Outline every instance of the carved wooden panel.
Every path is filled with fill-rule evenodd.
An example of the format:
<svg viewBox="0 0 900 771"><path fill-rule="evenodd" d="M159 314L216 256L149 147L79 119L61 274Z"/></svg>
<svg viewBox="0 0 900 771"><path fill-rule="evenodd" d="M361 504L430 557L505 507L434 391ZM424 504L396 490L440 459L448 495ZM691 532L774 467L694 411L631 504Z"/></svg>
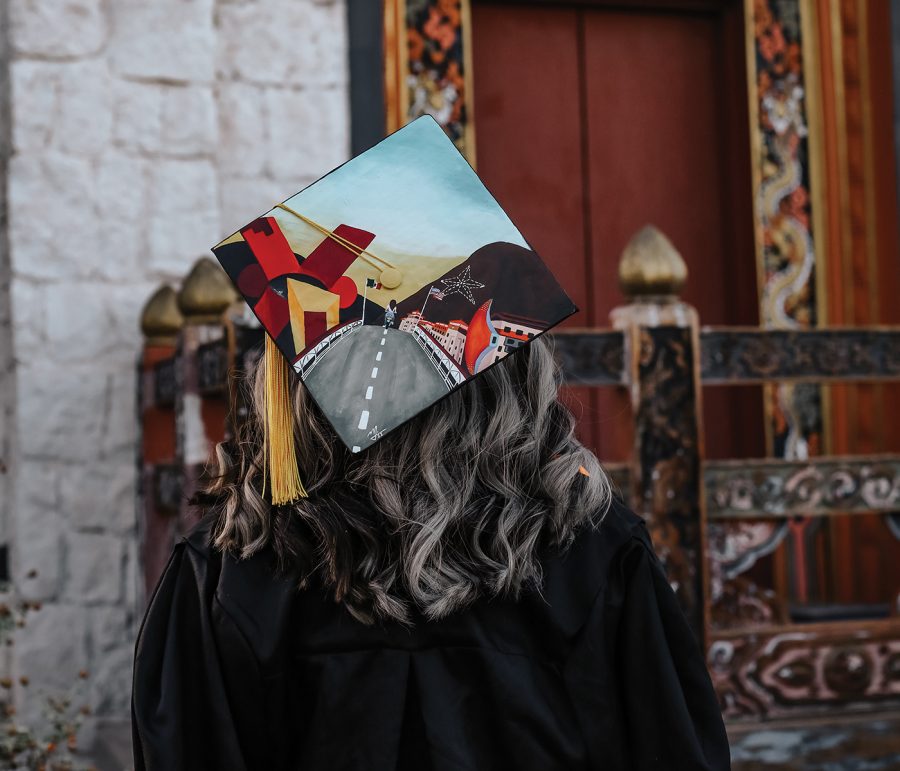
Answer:
<svg viewBox="0 0 900 771"><path fill-rule="evenodd" d="M809 715L833 710L860 711L900 706L900 619L849 626L816 624L804 627L794 626L767 632L748 630L738 633L713 637L708 648L707 662L725 717L732 720L786 717L797 714Z"/></svg>
<svg viewBox="0 0 900 771"><path fill-rule="evenodd" d="M818 458L812 461L748 460L705 463L704 471L708 519L806 516L900 510L900 455L882 455L878 456Z"/></svg>

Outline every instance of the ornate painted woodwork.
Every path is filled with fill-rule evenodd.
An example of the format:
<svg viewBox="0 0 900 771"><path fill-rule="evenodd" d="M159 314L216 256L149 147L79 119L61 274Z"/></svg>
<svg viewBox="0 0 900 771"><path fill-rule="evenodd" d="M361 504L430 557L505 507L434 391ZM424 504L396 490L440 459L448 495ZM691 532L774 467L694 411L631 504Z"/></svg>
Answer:
<svg viewBox="0 0 900 771"><path fill-rule="evenodd" d="M472 164L475 160L475 141L471 94L471 51L469 21L469 0L384 0L385 82L387 131L391 133L422 114L429 114L439 123Z"/></svg>
<svg viewBox="0 0 900 771"><path fill-rule="evenodd" d="M554 343L556 357L562 369L567 384L588 386L615 385L623 384L624 358L624 342L622 333L618 331L600 330L588 330L572 328L549 333Z"/></svg>
<svg viewBox="0 0 900 771"><path fill-rule="evenodd" d="M802 331L726 328L714 328L701 330L701 369L704 383L712 384L761 383L769 380L810 381L820 382L828 380L857 381L893 379L900 376L900 340L893 330L873 328L830 328Z"/></svg>
<svg viewBox="0 0 900 771"><path fill-rule="evenodd" d="M707 662L725 717L730 720L773 719L838 711L853 712L900 707L900 622L894 619L850 624L819 624L785 626L762 630L748 628L713 636L708 647Z"/></svg>
<svg viewBox="0 0 900 771"><path fill-rule="evenodd" d="M822 457L812 461L780 461L772 459L708 462L703 467L708 520L764 517L783 519L799 516L818 516L879 511L890 512L900 510L900 456Z"/></svg>
<svg viewBox="0 0 900 771"><path fill-rule="evenodd" d="M629 475L631 505L647 520L655 548L666 568L669 579L698 637L703 636L703 518L700 503L701 412L697 358L697 316L693 308L676 300L655 305L640 301L617 309L612 314L614 326L623 331L625 354L624 380L630 394L635 428L635 444Z"/></svg>

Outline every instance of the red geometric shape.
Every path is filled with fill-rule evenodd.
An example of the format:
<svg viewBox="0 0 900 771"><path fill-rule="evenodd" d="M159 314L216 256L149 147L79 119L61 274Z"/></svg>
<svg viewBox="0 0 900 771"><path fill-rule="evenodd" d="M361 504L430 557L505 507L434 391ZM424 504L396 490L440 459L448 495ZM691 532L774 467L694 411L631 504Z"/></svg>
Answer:
<svg viewBox="0 0 900 771"><path fill-rule="evenodd" d="M348 276L340 276L328 290L340 296L339 307L343 309L352 305L356 300L358 296L358 291L355 282Z"/></svg>
<svg viewBox="0 0 900 771"><path fill-rule="evenodd" d="M299 263L277 222L273 217L264 217L256 220L241 230L241 234L249 246L269 281L286 274L299 272Z"/></svg>
<svg viewBox="0 0 900 771"><path fill-rule="evenodd" d="M313 311L306 311L304 314L304 319L306 342L307 349L313 346L324 337L328 329L325 312Z"/></svg>
<svg viewBox="0 0 900 771"><path fill-rule="evenodd" d="M237 277L237 286L240 292L248 299L255 299L260 297L264 291L268 283L266 276L261 266L256 263L252 263L244 268Z"/></svg>
<svg viewBox="0 0 900 771"><path fill-rule="evenodd" d="M334 230L334 234L352 243L358 250L351 249L335 240L326 236L320 244L308 255L300 267L299 272L316 278L322 282L324 286L330 290L332 286L345 272L350 265L357 259L359 250L364 249L371 243L375 234L356 228L342 224Z"/></svg>
<svg viewBox="0 0 900 771"><path fill-rule="evenodd" d="M290 322L290 314L287 300L279 295L271 287L267 287L261 298L255 305L253 309L261 323L273 338L278 336Z"/></svg>
<svg viewBox="0 0 900 771"><path fill-rule="evenodd" d="M469 323L463 356L466 367L471 375L475 375L478 357L491 345L491 338L495 331L489 315L489 310L492 300L487 300L476 311Z"/></svg>

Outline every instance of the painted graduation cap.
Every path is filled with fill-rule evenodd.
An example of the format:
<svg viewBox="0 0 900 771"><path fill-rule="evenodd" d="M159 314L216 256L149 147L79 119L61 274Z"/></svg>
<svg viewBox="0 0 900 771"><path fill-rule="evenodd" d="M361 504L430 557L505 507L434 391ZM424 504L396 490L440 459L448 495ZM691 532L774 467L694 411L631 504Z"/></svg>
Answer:
<svg viewBox="0 0 900 771"><path fill-rule="evenodd" d="M433 117L422 116L297 193L212 248L216 256L267 332L267 455L274 503L287 502L305 494L296 470L287 387L291 370L299 376L346 446L355 453L364 450L496 362L578 310Z"/></svg>

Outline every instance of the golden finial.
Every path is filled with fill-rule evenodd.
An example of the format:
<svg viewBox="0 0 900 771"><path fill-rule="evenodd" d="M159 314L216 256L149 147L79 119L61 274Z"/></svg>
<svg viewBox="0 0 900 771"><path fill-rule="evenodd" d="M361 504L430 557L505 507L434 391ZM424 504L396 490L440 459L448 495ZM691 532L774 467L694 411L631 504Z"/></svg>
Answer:
<svg viewBox="0 0 900 771"><path fill-rule="evenodd" d="M146 303L142 312L140 322L142 332L145 338L145 344L149 346L158 345L167 346L175 344L176 337L184 322L184 318L178 306L176 291L170 285L164 285L156 290Z"/></svg>
<svg viewBox="0 0 900 771"><path fill-rule="evenodd" d="M627 297L649 296L674 296L681 290L687 279L687 267L682 257L666 236L653 225L646 225L635 234L624 249L619 264L618 272L620 288Z"/></svg>
<svg viewBox="0 0 900 771"><path fill-rule="evenodd" d="M192 324L218 321L226 309L237 300L238 296L230 280L223 270L211 258L201 258L194 265L184 281L178 296L178 305L187 322Z"/></svg>

